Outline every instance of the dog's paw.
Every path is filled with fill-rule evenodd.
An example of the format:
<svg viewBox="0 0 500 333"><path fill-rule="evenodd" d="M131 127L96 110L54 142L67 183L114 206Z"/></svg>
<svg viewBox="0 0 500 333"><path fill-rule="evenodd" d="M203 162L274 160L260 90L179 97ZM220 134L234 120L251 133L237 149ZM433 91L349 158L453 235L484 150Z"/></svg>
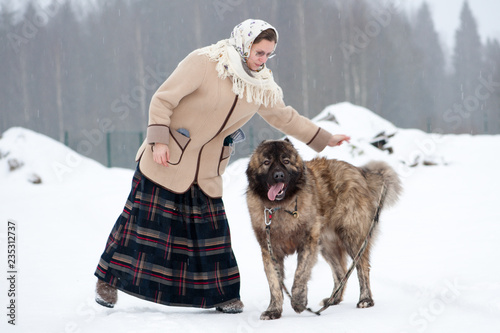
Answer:
<svg viewBox="0 0 500 333"><path fill-rule="evenodd" d="M320 306L325 306L327 305L330 298L326 298L324 299L320 302ZM342 299L338 297L334 299L333 304L330 305L338 305L342 300Z"/></svg>
<svg viewBox="0 0 500 333"><path fill-rule="evenodd" d="M305 310L307 305L307 301L306 297L299 297L293 296L291 302L292 307L296 313L300 313L304 311Z"/></svg>
<svg viewBox="0 0 500 333"><path fill-rule="evenodd" d="M365 299L360 300L357 305L357 308L367 308L372 307L374 306L374 302L373 299L369 298L365 298Z"/></svg>
<svg viewBox="0 0 500 333"><path fill-rule="evenodd" d="M260 319L263 320L270 320L279 319L281 316L281 311L276 310L273 310L269 311L265 311L261 314Z"/></svg>

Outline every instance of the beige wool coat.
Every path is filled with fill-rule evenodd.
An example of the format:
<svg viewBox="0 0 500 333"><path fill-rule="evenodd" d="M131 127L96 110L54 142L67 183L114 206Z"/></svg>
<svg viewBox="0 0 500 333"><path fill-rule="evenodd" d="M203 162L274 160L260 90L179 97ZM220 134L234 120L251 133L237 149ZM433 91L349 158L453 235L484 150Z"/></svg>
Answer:
<svg viewBox="0 0 500 333"><path fill-rule="evenodd" d="M139 149L136 156L141 173L155 183L175 193L184 193L194 184L198 184L203 192L212 198L221 198L223 193L222 177L231 155L232 146L224 146L224 139L241 127L256 113L263 117L268 123L280 131L305 143L318 152L325 148L331 134L319 127L282 101L273 106L268 107L247 102L245 97L241 98L232 92L232 78L219 79L216 69L216 62L210 61L207 55L199 55L199 50L195 50L186 57L154 94L150 103L147 137ZM169 167L165 167L153 161L152 143L163 143L168 145L170 153ZM181 128L189 131L189 138L178 132Z"/></svg>

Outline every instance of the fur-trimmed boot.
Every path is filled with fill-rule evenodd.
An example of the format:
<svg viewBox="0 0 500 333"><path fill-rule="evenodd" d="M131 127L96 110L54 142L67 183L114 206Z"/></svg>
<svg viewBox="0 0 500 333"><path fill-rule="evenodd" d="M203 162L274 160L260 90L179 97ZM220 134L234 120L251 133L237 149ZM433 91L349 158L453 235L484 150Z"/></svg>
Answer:
<svg viewBox="0 0 500 333"><path fill-rule="evenodd" d="M230 313L232 314L239 313L243 312L244 305L241 300L235 300L228 303L218 307L216 307L216 310L225 313Z"/></svg>
<svg viewBox="0 0 500 333"><path fill-rule="evenodd" d="M117 301L118 295L117 290L118 289L99 279L98 278L96 286L96 295L95 299L97 303L105 307L113 308Z"/></svg>

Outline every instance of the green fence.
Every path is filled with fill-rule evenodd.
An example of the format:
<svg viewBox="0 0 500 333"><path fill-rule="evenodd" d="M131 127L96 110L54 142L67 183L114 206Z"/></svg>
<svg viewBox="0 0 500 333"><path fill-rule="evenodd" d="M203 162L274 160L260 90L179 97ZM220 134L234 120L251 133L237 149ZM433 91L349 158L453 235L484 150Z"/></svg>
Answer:
<svg viewBox="0 0 500 333"><path fill-rule="evenodd" d="M116 131L104 133L96 131L87 131L73 132L65 131L65 145L84 156L95 160L108 167L118 167L134 169L136 165L135 158L136 153L145 138L145 133L140 131Z"/></svg>
<svg viewBox="0 0 500 333"><path fill-rule="evenodd" d="M82 155L95 160L108 167L117 167L133 169L136 167L135 156L138 149L146 136L146 133L142 131L113 131L104 133L96 129L88 130L65 131L65 145ZM257 145L263 140L280 138L284 135L266 125L256 126L247 124L242 128L246 134L246 141L236 144L234 155L231 157L231 161L250 156Z"/></svg>

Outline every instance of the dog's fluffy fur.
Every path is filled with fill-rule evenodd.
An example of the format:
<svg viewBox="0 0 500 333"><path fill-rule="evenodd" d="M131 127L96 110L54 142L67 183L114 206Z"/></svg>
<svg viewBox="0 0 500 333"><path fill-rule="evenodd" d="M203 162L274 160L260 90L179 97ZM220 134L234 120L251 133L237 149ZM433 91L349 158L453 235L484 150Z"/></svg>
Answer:
<svg viewBox="0 0 500 333"><path fill-rule="evenodd" d="M395 203L401 190L400 180L394 170L384 162L372 162L360 168L345 162L332 159L318 158L304 162L290 141L266 141L260 144L252 155L246 172L248 180L247 202L253 228L261 249L264 266L270 289L271 297L268 309L260 315L263 320L281 318L283 303L283 292L268 249L264 219L264 208L280 208L274 212L271 222L271 239L274 255L278 262L278 268L283 278L284 274L283 260L286 256L298 252L298 261L292 289L292 307L298 313L305 311L307 304L307 284L319 251L331 267L336 288L347 271L347 255L354 257L364 241L373 219L384 182L387 189L384 207ZM374 303L370 287L369 273L370 267L369 261L372 239L356 266L360 287L360 297L357 306L361 308L372 307ZM337 304L342 300L344 289L333 302ZM297 201L298 218L289 213L294 210Z"/></svg>

